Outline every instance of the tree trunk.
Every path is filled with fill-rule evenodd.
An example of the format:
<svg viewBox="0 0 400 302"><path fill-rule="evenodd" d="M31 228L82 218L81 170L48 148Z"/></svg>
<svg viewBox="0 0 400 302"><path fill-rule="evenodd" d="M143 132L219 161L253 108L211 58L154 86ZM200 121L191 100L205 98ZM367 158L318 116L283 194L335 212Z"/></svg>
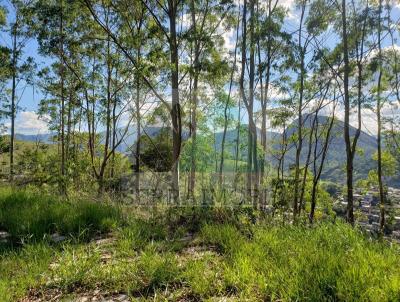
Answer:
<svg viewBox="0 0 400 302"><path fill-rule="evenodd" d="M250 0L250 44L249 67L249 98L248 105L249 121L252 141L248 143L252 143L252 153L251 153L253 165L252 178L254 189L254 194L253 207L257 208L257 203L258 199L257 196L259 193L259 184L257 146L257 128L254 119L253 107L254 105L254 94L255 72L255 47L256 49L255 40L255 0Z"/></svg>
<svg viewBox="0 0 400 302"><path fill-rule="evenodd" d="M15 136L15 129L16 107L16 88L17 66L17 60L18 62L17 53L17 38L18 16L18 12L17 10L15 20L16 20L12 30L13 39L12 54L12 79L11 102L11 124L10 147L10 181L14 180L13 179L14 171L14 158Z"/></svg>
<svg viewBox="0 0 400 302"><path fill-rule="evenodd" d="M111 133L111 93L112 67L110 49L110 38L108 35L107 46L106 62L107 66L107 87L106 85L107 93L106 122L106 127L105 140L103 158L100 169L98 178L99 186L99 194L103 193L104 189L104 176L105 170L107 166L109 155L110 131ZM108 18L107 20L106 22L108 22Z"/></svg>
<svg viewBox="0 0 400 302"><path fill-rule="evenodd" d="M261 98L262 123L261 128L261 143L264 153L260 163L260 181L262 182L265 176L265 164L267 157L267 106L269 90L270 85L271 65L271 50L270 43L268 43L267 55L267 59L265 80L265 91L263 91L262 72L260 71ZM262 190L260 198L260 202L264 207L266 204L266 192Z"/></svg>
<svg viewBox="0 0 400 302"><path fill-rule="evenodd" d="M349 72L350 72L348 44L347 30L346 11L346 0L342 0L342 10L341 14L342 20L342 33L343 53L344 63L343 80L344 102L345 109L344 124L344 137L346 148L346 164L347 186L347 202L346 219L350 224L354 225L353 200L353 157L351 147L349 122L350 108L349 83Z"/></svg>
<svg viewBox="0 0 400 302"><path fill-rule="evenodd" d="M115 93L113 102L112 113L112 126L111 143L112 153L110 173L110 177L114 179L115 173L115 148L116 144L117 128L117 118L116 114L117 102L117 93ZM116 79L118 79L118 70L116 67L115 78Z"/></svg>
<svg viewBox="0 0 400 302"><path fill-rule="evenodd" d="M241 68L240 85L240 89L241 97L246 105L247 103L245 98L244 83L244 78L246 62L246 50L247 18L247 0L244 0L243 8L242 25L242 35L241 58ZM246 190L247 198L250 199L251 197L251 159L252 161L251 150L252 146L251 139L251 132L248 128L248 140L247 173L247 181Z"/></svg>
<svg viewBox="0 0 400 302"><path fill-rule="evenodd" d="M298 46L300 53L300 86L299 90L298 115L297 134L298 138L296 151L295 168L294 187L293 214L293 221L296 221L297 216L298 212L299 196L300 168L300 158L302 150L303 139L302 135L303 119L302 121L303 98L304 88L305 66L305 46L302 45L302 29L306 3L307 2L303 1L300 21L300 25L298 39Z"/></svg>
<svg viewBox="0 0 400 302"><path fill-rule="evenodd" d="M302 183L300 192L300 196L298 210L298 215L300 215L302 210L304 206L304 197L307 179L308 168L309 168L312 150L313 138L313 134L315 130L315 126L318 116L318 112L317 112L313 119L312 126L310 130L307 156L304 168L303 175ZM313 143L317 144L317 141Z"/></svg>
<svg viewBox="0 0 400 302"><path fill-rule="evenodd" d="M381 132L382 128L381 119L381 109L382 103L381 99L382 81L382 60L381 37L381 22L382 4L382 0L379 0L379 6L378 29L378 41L379 71L377 91L377 121L378 131L377 135L378 161L378 183L379 187L380 207L380 219L379 223L380 233L383 234L385 225L385 196L383 183L382 160L382 151Z"/></svg>
<svg viewBox="0 0 400 302"><path fill-rule="evenodd" d="M140 168L141 162L140 164L141 158L141 125L140 104L140 80L139 75L137 75L136 82L136 96L135 105L136 115L136 129L137 135L136 146L135 167L135 190L137 201L138 202L140 202ZM140 54L140 49L138 52L138 58Z"/></svg>
<svg viewBox="0 0 400 302"><path fill-rule="evenodd" d="M194 199L194 192L196 177L196 165L197 131L197 116L198 94L198 83L200 70L199 68L200 45L197 29L196 18L195 5L195 1L191 0L190 5L192 26L194 31L195 38L194 45L194 57L193 66L194 68L193 87L191 95L191 106L192 104L191 113L191 130L192 150L190 174L189 185L189 190L188 194Z"/></svg>
<svg viewBox="0 0 400 302"><path fill-rule="evenodd" d="M173 138L173 155L172 178L172 191L174 202L179 202L179 159L181 148L181 136L182 132L181 117L181 112L179 96L179 72L178 68L179 64L179 59L176 28L177 0L169 0L169 19L170 33L169 42L170 52L171 74L172 102L171 114Z"/></svg>
<svg viewBox="0 0 400 302"><path fill-rule="evenodd" d="M223 176L224 156L225 146L226 137L228 122L228 108L230 101L232 88L233 84L233 80L234 72L236 68L237 55L237 51L239 34L240 10L240 8L239 7L237 21L236 34L236 38L234 54L234 60L230 76L230 82L229 87L228 98L224 108L224 124L222 140L221 145L221 155L220 159L219 176L219 184L220 188L222 186Z"/></svg>
<svg viewBox="0 0 400 302"><path fill-rule="evenodd" d="M65 149L64 126L65 101L64 94L64 68L63 61L64 51L63 47L64 42L63 35L64 37L63 28L63 1L61 0L60 3L60 23L59 27L60 35L60 75L61 97L60 120L60 126L61 148L61 168L60 166L61 173L61 177L60 190L62 195L66 195L65 172Z"/></svg>
<svg viewBox="0 0 400 302"><path fill-rule="evenodd" d="M334 107L331 120L330 120L325 139L322 152L322 157L317 171L316 167L317 163L316 152L317 152L318 140L317 132L315 134L314 157L313 166L314 164L314 171L312 191L311 202L311 209L309 217L309 222L313 224L316 205L316 194L318 185L322 172L327 154L330 141L331 131L333 127L335 118L335 109ZM318 132L318 124L316 129Z"/></svg>

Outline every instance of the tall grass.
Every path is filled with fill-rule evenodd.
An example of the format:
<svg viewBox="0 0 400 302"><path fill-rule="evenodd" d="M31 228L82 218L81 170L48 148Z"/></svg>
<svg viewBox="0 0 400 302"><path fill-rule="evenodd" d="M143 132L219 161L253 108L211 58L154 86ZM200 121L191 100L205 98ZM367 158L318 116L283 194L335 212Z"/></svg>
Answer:
<svg viewBox="0 0 400 302"><path fill-rule="evenodd" d="M0 301L17 301L19 298L24 296L29 288L32 288L41 284L43 280L43 274L47 269L54 254L54 252L51 247L43 243L38 243L40 244L28 245L17 251L8 251L0 254Z"/></svg>
<svg viewBox="0 0 400 302"><path fill-rule="evenodd" d="M252 297L256 300L289 301L400 301L400 250L398 245L391 246L383 242L370 241L359 231L343 223L324 223L313 228L294 226L281 227L271 226L254 228L254 236L250 239L242 235L239 230L231 226L207 225L203 228L201 233L205 243L218 245L226 257L226 262L224 276L227 288L232 288L243 297Z"/></svg>
<svg viewBox="0 0 400 302"><path fill-rule="evenodd" d="M67 294L73 293L77 289L85 291L99 289L109 292L124 292L132 296L172 301L203 300L263 301L400 301L400 246L370 239L360 231L340 221L333 223L324 222L311 227L306 226L276 225L262 221L254 224L254 212L247 210L236 211L221 208L199 209L174 209L145 218L126 214L121 223L121 212L113 206L84 200L68 202L49 196L42 196L26 192L0 192L0 229L8 231L15 240L30 238L20 249L0 252L0 301L15 301L26 295L30 288L39 292L55 288ZM55 232L88 240L91 235L112 230L114 236L100 243L96 241L87 242L82 240L68 242L55 246L42 239Z"/></svg>
<svg viewBox="0 0 400 302"><path fill-rule="evenodd" d="M14 241L26 240L31 241L36 241L41 240L52 234L57 233L66 236L71 236L81 239L86 239L98 232L105 232L109 230L118 223L121 217L120 212L116 207L108 204L91 202L87 200L65 201L52 196L41 195L24 191L15 192L8 190L0 192L0 230L4 230L8 232Z"/></svg>

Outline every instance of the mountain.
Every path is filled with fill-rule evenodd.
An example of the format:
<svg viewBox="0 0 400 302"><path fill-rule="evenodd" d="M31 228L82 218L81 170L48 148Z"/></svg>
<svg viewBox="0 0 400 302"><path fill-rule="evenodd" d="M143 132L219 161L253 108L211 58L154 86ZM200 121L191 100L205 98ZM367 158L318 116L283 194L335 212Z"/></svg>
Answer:
<svg viewBox="0 0 400 302"><path fill-rule="evenodd" d="M29 135L17 133L16 136L16 140L19 141L35 142L39 142L47 144L53 144L54 142L53 138L57 135L55 134L47 133L45 134ZM117 147L117 151L125 153L129 151L136 141L137 131L136 133L136 128L132 127L128 129L127 134L121 144ZM142 129L142 134L146 134L145 133L151 137L155 137L159 132L163 128L155 126L149 126ZM119 129L119 133L121 136L125 129ZM104 138L104 132L99 134Z"/></svg>
<svg viewBox="0 0 400 302"><path fill-rule="evenodd" d="M344 123L338 119L332 129L331 135L332 139L329 147L323 172L321 178L327 180L340 184L344 184L345 179L346 149L343 135ZM377 148L376 138L361 130L361 132L357 145L357 151L354 161L354 181L367 178L369 170L376 168L376 162L371 159ZM236 149L237 129L231 129L226 132L225 149L227 156L226 164L233 159ZM122 143L118 146L117 150L122 153L131 154L137 138L136 129L132 127L128 132ZM18 134L16 136L17 140L35 142L38 140L45 143L52 143L53 134L26 135ZM275 132L267 132L267 143L271 149L277 151L281 148L282 134ZM240 151L239 160L246 161L247 151L247 125L243 125L240 132L239 141L243 146ZM285 168L287 169L295 163L295 144L290 144L285 159ZM149 126L142 129L142 134L146 134L153 138L164 128L156 126ZM309 145L307 135L303 142L303 147L301 159L302 164L306 161ZM223 134L222 132L215 133L215 148L221 151L221 146ZM304 129L310 129L312 124L312 115L303 115ZM288 127L287 134L288 137L296 132L297 121L295 121ZM400 179L388 179L389 186L400 187ZM267 161L273 165L277 163L276 158L271 154L267 154ZM318 123L321 125L327 122L328 117L324 116L318 116ZM353 138L357 130L350 125L350 134ZM188 138L188 133L184 132L184 137ZM259 136L262 130L257 129Z"/></svg>
<svg viewBox="0 0 400 302"><path fill-rule="evenodd" d="M15 139L19 141L38 142L39 142L47 144L52 144L53 142L53 137L56 135L54 134L49 133L33 135L19 134L18 133L15 135Z"/></svg>
<svg viewBox="0 0 400 302"><path fill-rule="evenodd" d="M130 127L128 130L127 134L121 143L117 148L117 151L124 153L131 153L132 150L134 150L134 146L136 142L137 138L137 132L135 127ZM164 128L157 126L147 126L140 130L142 135L147 135L153 138L153 137L157 136L157 134ZM124 130L121 129L121 135Z"/></svg>
<svg viewBox="0 0 400 302"><path fill-rule="evenodd" d="M344 123L338 119L332 128L331 135L332 139L328 151L321 179L328 180L337 183L344 184L345 179L346 149L343 133L344 129ZM376 138L361 130L357 145L357 151L354 161L354 181L366 178L370 170L376 168L376 162L371 159L377 148ZM268 147L274 151L277 151L281 149L282 134L275 132L267 132L267 141ZM228 130L226 136L226 149L228 154L235 154L235 147L237 136L237 130ZM295 144L288 144L288 150L285 157L285 168L287 169L295 163ZM301 160L303 164L306 162L309 144L308 135L303 141ZM311 128L313 117L312 115L303 115L304 129L306 130ZM286 135L289 137L297 132L297 119L288 127ZM239 138L240 142L247 143L247 125L244 125ZM217 150L221 150L222 133L216 133L216 146ZM277 159L271 154L267 154L267 161L273 165L277 164ZM328 121L328 117L324 116L318 116L318 122L320 125L324 124ZM241 149L240 156L244 162L247 156L247 147ZM357 130L350 125L350 134L353 138ZM400 186L400 184L389 180L390 185ZM257 129L259 136L262 130ZM318 149L322 148L321 144Z"/></svg>
<svg viewBox="0 0 400 302"><path fill-rule="evenodd" d="M330 180L337 183L344 183L345 178L346 151L346 147L343 134L344 130L344 121L336 120L331 131L332 140L330 143L322 176L322 179ZM361 131L357 144L357 151L354 160L354 181L367 177L369 170L376 168L376 162L371 159L377 148L377 142L375 137L370 135L363 131ZM304 117L305 121L305 128L311 128L313 117L308 115ZM306 138L304 142L305 146L302 159L304 162L308 149L308 138ZM318 124L326 124L328 117L324 116L318 116ZM350 136L354 137L356 133L357 129L351 126L350 127ZM293 153L293 162L295 157L294 152Z"/></svg>

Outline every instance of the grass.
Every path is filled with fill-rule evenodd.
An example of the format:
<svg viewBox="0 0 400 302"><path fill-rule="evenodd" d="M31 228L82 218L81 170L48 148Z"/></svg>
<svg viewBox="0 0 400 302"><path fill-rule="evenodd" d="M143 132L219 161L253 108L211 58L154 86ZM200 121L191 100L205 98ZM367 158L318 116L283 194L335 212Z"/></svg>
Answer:
<svg viewBox="0 0 400 302"><path fill-rule="evenodd" d="M280 226L261 221L253 225L254 217L250 211L235 211L221 208L205 209L176 209L155 212L145 218L125 211L123 219L119 210L111 205L96 204L86 201L65 204L51 197L40 197L27 193L1 192L1 211L6 210L7 215L1 214L2 228L8 226L13 233L13 238L23 238L32 232L31 239L18 248L3 250L0 254L0 301L15 301L33 292L45 295L53 290L61 292L64 297L72 297L99 290L109 293L125 293L132 299L143 301L218 301L224 299L235 301L400 301L400 246L367 238L362 232L343 223L323 223L313 226ZM45 238L54 231L79 237L81 229L90 229L83 240L68 240L58 244L51 243ZM94 234L103 234L103 239L92 238ZM18 210L14 213L11 209L12 200ZM16 218L21 225L10 223ZM44 220L47 227L38 227ZM69 214L60 217L59 212ZM50 211L39 210L44 207Z"/></svg>
<svg viewBox="0 0 400 302"><path fill-rule="evenodd" d="M22 249L15 251L8 251L0 255L0 301L14 301L18 298L22 297L26 294L28 289L32 287L39 286L40 282L40 277L43 272L47 270L53 256L54 252L49 245L41 243L39 244L25 245Z"/></svg>
<svg viewBox="0 0 400 302"><path fill-rule="evenodd" d="M400 251L398 246L390 247L386 243L372 242L364 237L360 231L353 229L344 223L330 224L320 224L316 228L302 227L275 227L267 226L255 228L253 237L249 239L241 235L239 230L228 225L223 227L205 226L201 234L206 242L218 245L226 256L227 265L224 273L228 287L232 288L244 298L251 295L260 300L307 301L400 301Z"/></svg>
<svg viewBox="0 0 400 302"><path fill-rule="evenodd" d="M77 238L83 240L91 237L96 233L103 233L111 230L114 225L118 224L121 220L121 216L119 210L115 207L108 204L92 202L87 200L67 201L63 201L53 196L33 194L26 191L15 192L4 188L0 195L0 230L6 231L11 235L14 242L27 241L39 241L55 233L73 238Z"/></svg>

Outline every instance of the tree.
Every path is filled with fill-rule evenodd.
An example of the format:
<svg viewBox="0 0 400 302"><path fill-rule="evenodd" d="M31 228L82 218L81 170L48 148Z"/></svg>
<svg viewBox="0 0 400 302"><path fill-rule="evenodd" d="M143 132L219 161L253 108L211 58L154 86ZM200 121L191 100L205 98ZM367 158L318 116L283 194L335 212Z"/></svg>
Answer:
<svg viewBox="0 0 400 302"><path fill-rule="evenodd" d="M43 99L41 103L41 113L51 115L52 128L59 133L60 151L60 184L62 191L66 190L67 168L72 162L70 150L73 139L75 126L82 127L82 121L86 121L87 141L88 149L91 160L91 170L98 184L98 192L103 192L107 168L110 162L112 167L116 150L126 136L132 119L130 99L126 97L132 85L129 62L125 61L113 46L110 35L106 35L101 39L87 38L92 36L105 34L97 24L89 19L80 1L69 3L69 14L65 17L60 6L49 3L38 3L37 11L44 13L38 15L38 33L39 44L43 53L59 60L50 68L43 70L41 74L43 78L42 88L50 98ZM117 26L118 23L109 10L105 9L104 14L107 26ZM122 125L122 120L127 117L126 125ZM97 128L98 124L105 128ZM59 32L63 33L60 38Z"/></svg>
<svg viewBox="0 0 400 302"><path fill-rule="evenodd" d="M1 45L0 48L0 61L5 63L0 66L0 100L1 104L0 111L0 130L2 133L5 129L4 120L8 115L7 105L9 100L8 100L6 92L8 80L10 79L12 71L11 64L11 51L8 47ZM0 5L0 29L3 30L6 24L6 10Z"/></svg>
<svg viewBox="0 0 400 302"><path fill-rule="evenodd" d="M179 157L181 149L182 139L182 122L180 98L179 86L180 82L179 75L178 33L177 20L179 8L179 1L175 0L169 0L164 3L158 2L153 4L144 0L140 1L146 9L153 20L159 32L158 37L162 37L168 46L167 52L169 56L169 64L167 65L168 74L170 81L170 89L172 101L170 105L158 91L145 74L141 74L143 81L152 91L157 98L167 107L171 117L173 144L173 154L174 164L172 168L172 179L171 183L173 195L175 201L179 200ZM138 63L135 57L131 55L127 47L123 43L120 36L112 31L105 21L100 16L94 4L89 0L85 0L85 4L95 21L111 38L118 47L137 69ZM129 29L129 19L127 25Z"/></svg>
<svg viewBox="0 0 400 302"><path fill-rule="evenodd" d="M27 58L25 62L22 59L22 53L31 34L29 30L31 1L14 0L10 2L14 17L7 30L12 43L10 51L10 57L11 61L9 64L9 76L11 81L10 106L9 116L11 121L10 132L10 152L9 150L10 158L10 179L13 180L14 170L14 159L15 137L15 122L18 104L17 86L21 81L27 85L30 81L32 74L32 70L34 67L34 63L32 58ZM3 48L3 54L6 49Z"/></svg>
<svg viewBox="0 0 400 302"><path fill-rule="evenodd" d="M299 87L298 91L297 114L297 141L296 148L295 171L294 181L295 183L294 188L293 211L293 219L295 222L298 212L299 200L300 157L302 151L303 141L303 135L302 131L303 125L304 87L304 83L306 79L306 73L305 58L307 49L310 42L310 36L306 35L303 43L303 20L305 20L305 14L307 2L306 0L301 1L301 13L299 29L298 34L298 44L297 49L299 57L300 62L299 71Z"/></svg>
<svg viewBox="0 0 400 302"><path fill-rule="evenodd" d="M382 21L381 17L382 11L382 0L379 0L378 17L378 79L376 95L377 99L376 107L377 121L378 130L377 137L377 156L378 166L377 171L379 191L380 203L380 219L379 224L380 232L383 233L385 224L385 196L383 182L382 159L382 122L381 109L383 104L382 97L382 82L383 70L381 38L382 32Z"/></svg>
<svg viewBox="0 0 400 302"><path fill-rule="evenodd" d="M266 2L266 8L257 1L257 33L256 37L258 60L258 75L259 89L255 90L259 92L258 97L260 102L261 110L261 127L260 140L262 147L263 154L260 161L260 177L261 185L264 180L267 155L267 107L269 103L272 106L274 99L273 93L279 88L279 77L276 81L275 77L281 75L282 71L286 70L285 61L290 60L291 54L290 36L282 29L286 13L284 9L278 5L280 1L270 1ZM263 206L266 202L263 188L260 192L260 202Z"/></svg>
<svg viewBox="0 0 400 302"><path fill-rule="evenodd" d="M192 142L193 154L196 152L196 147L199 102L201 98L205 98L201 84L219 87L221 81L225 80L225 72L227 68L226 62L221 55L221 47L219 46L221 38L217 32L219 28L229 27L231 22L229 19L232 5L230 1L221 1L213 2L208 0L204 1L197 1L191 0L189 4L189 11L191 23L187 34L187 38L190 49L189 57L190 61L189 66L189 90L190 100L189 113L190 117L189 126L190 135ZM196 161L193 155L190 174L188 193L191 197L194 197L195 182L196 176ZM222 23L226 21L226 26Z"/></svg>
<svg viewBox="0 0 400 302"><path fill-rule="evenodd" d="M351 147L350 134L349 124L350 110L349 80L350 67L349 56L348 39L347 24L346 1L342 0L341 7L342 31L343 57L344 62L343 75L344 107L345 105L344 114L344 136L346 147L346 163L347 185L347 207L346 218L348 222L354 225L353 200L353 160L354 158Z"/></svg>

